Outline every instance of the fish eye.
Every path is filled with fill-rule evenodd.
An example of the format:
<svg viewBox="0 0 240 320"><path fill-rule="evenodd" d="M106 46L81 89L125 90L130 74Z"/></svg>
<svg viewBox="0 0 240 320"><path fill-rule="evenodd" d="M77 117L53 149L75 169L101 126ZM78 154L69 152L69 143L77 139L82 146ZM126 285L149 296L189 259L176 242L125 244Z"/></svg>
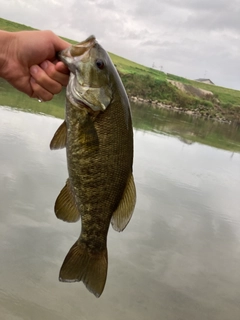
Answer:
<svg viewBox="0 0 240 320"><path fill-rule="evenodd" d="M100 69L102 70L105 66L104 62L102 62L104 61L100 59L96 59L96 66Z"/></svg>

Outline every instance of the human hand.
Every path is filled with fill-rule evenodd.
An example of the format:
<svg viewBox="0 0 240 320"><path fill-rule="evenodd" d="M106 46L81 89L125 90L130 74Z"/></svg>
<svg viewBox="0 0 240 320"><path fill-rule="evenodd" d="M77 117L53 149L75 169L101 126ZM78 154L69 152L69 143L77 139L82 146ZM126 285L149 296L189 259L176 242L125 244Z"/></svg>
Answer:
<svg viewBox="0 0 240 320"><path fill-rule="evenodd" d="M31 76L30 82L33 92L32 96L39 99L43 101L47 101L52 99L53 95L58 93L62 90L62 86L67 86L69 78L69 71L67 67L61 62L56 60L53 62L47 60L39 65L34 65L30 67L30 72Z"/></svg>
<svg viewBox="0 0 240 320"><path fill-rule="evenodd" d="M66 66L61 62L56 60L56 52L60 51L71 45L60 38L50 31L23 31L19 32L0 32L0 43L3 36L5 46L0 48L0 75L16 88L34 98L38 98L44 101L52 100L53 96L61 91L62 87L67 85L69 77L69 72Z"/></svg>

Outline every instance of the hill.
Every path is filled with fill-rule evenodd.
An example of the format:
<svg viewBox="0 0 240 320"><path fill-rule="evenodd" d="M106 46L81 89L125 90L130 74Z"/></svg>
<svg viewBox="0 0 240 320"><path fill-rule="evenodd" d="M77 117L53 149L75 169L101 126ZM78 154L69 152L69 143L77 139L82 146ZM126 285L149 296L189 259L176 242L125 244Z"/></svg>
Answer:
<svg viewBox="0 0 240 320"><path fill-rule="evenodd" d="M121 57L113 53L109 53L113 61L116 66L124 84L129 97L134 100L151 104L156 108L166 107L179 112L184 112L198 116L215 119L222 121L235 121L240 122L240 91L203 83L183 78L176 75L168 74L136 63ZM0 18L0 29L8 31L33 30L33 28ZM76 41L61 37L71 43L76 43ZM4 86L1 81L0 85Z"/></svg>

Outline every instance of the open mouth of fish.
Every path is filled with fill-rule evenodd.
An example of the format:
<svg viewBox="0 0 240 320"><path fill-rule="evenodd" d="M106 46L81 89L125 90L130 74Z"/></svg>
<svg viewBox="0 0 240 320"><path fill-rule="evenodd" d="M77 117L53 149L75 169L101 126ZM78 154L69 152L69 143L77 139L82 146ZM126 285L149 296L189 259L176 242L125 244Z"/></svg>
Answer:
<svg viewBox="0 0 240 320"><path fill-rule="evenodd" d="M79 60L83 61L85 57L87 58L89 53L91 49L97 42L95 36L92 35L85 40L75 45L73 45L66 49L58 53L58 56L62 62L63 62L69 66L73 58L78 57Z"/></svg>

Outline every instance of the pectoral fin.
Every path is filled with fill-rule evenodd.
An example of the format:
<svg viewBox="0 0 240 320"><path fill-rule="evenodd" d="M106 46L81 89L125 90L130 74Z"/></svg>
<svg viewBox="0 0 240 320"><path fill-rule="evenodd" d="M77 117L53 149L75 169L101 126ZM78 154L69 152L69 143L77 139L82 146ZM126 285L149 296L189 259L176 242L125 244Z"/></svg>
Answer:
<svg viewBox="0 0 240 320"><path fill-rule="evenodd" d="M74 197L71 191L71 187L70 185L69 178L66 182L66 184L60 193L56 200L54 209L57 217L58 218L64 221L71 222L75 222L79 220L80 216L80 214L76 206Z"/></svg>
<svg viewBox="0 0 240 320"><path fill-rule="evenodd" d="M114 230L119 231L119 232L124 230L129 222L132 216L136 201L136 190L133 175L131 174L127 182L127 184L123 194L123 196L116 210L113 214L111 221L112 226Z"/></svg>
<svg viewBox="0 0 240 320"><path fill-rule="evenodd" d="M67 131L66 122L64 121L57 130L54 135L51 141L50 145L50 149L53 150L57 149L61 149L65 147L66 147L66 143Z"/></svg>

